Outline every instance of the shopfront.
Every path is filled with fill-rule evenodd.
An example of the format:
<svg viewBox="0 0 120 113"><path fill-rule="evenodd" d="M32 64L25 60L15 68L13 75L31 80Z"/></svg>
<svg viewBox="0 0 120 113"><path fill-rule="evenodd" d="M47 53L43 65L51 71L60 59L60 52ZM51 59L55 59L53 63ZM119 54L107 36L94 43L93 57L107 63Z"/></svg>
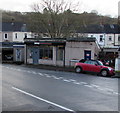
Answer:
<svg viewBox="0 0 120 113"><path fill-rule="evenodd" d="M93 38L94 39L85 38L73 39L75 38L69 39L62 39L54 38L56 39L47 38L43 39L44 38L40 39L25 39L25 63L28 64L36 64L34 65L42 64L47 65L62 66L74 66L74 63L71 63L71 61L78 61L82 59L97 59L98 54L100 50L99 46L96 44L96 40Z"/></svg>
<svg viewBox="0 0 120 113"><path fill-rule="evenodd" d="M26 62L24 63L29 64L37 64L35 65L39 64L52 65L58 66L57 65L63 66L65 65L64 63L65 59L64 55L65 51L65 44L64 40L60 40L57 39L53 40L44 40L34 41L30 40L32 41L27 41L25 42L26 46L26 60L25 60Z"/></svg>

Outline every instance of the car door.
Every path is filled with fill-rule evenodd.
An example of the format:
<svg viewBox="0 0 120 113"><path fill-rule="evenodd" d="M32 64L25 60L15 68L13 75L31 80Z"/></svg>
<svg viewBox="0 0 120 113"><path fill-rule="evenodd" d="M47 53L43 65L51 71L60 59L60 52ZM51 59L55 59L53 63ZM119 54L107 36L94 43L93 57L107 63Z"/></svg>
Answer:
<svg viewBox="0 0 120 113"><path fill-rule="evenodd" d="M84 66L84 71L86 71L91 72L92 70L93 64L92 66L91 61L87 60L89 61L85 61Z"/></svg>
<svg viewBox="0 0 120 113"><path fill-rule="evenodd" d="M92 72L96 72L96 73L100 72L101 67L96 61L92 61L91 63L92 67L91 65L91 70Z"/></svg>

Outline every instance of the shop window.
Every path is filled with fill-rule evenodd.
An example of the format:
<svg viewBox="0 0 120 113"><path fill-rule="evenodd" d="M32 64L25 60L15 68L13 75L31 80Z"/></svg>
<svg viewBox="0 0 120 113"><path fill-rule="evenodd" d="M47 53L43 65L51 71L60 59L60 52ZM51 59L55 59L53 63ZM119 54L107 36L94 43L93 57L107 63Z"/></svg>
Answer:
<svg viewBox="0 0 120 113"><path fill-rule="evenodd" d="M46 47L44 48L40 48L40 53L39 51L40 56L39 54L40 58L40 59L44 59L51 60L53 59L53 48L51 47Z"/></svg>

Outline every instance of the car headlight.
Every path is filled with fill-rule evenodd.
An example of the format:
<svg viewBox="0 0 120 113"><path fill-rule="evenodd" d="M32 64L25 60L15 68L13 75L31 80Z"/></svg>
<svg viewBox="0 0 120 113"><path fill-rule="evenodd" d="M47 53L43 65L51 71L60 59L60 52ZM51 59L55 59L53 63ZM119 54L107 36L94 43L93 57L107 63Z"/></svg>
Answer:
<svg viewBox="0 0 120 113"><path fill-rule="evenodd" d="M109 71L113 70L111 69L113 68L108 68Z"/></svg>

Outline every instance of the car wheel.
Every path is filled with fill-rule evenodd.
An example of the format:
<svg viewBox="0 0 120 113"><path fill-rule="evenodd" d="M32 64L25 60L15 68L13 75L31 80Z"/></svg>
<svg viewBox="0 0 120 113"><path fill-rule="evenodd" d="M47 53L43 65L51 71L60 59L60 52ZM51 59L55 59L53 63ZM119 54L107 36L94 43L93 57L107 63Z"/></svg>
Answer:
<svg viewBox="0 0 120 113"><path fill-rule="evenodd" d="M103 70L100 72L100 76L101 75L105 77L108 75L108 71L107 70Z"/></svg>
<svg viewBox="0 0 120 113"><path fill-rule="evenodd" d="M80 67L76 67L75 70L76 73L81 73L82 72L82 68Z"/></svg>

